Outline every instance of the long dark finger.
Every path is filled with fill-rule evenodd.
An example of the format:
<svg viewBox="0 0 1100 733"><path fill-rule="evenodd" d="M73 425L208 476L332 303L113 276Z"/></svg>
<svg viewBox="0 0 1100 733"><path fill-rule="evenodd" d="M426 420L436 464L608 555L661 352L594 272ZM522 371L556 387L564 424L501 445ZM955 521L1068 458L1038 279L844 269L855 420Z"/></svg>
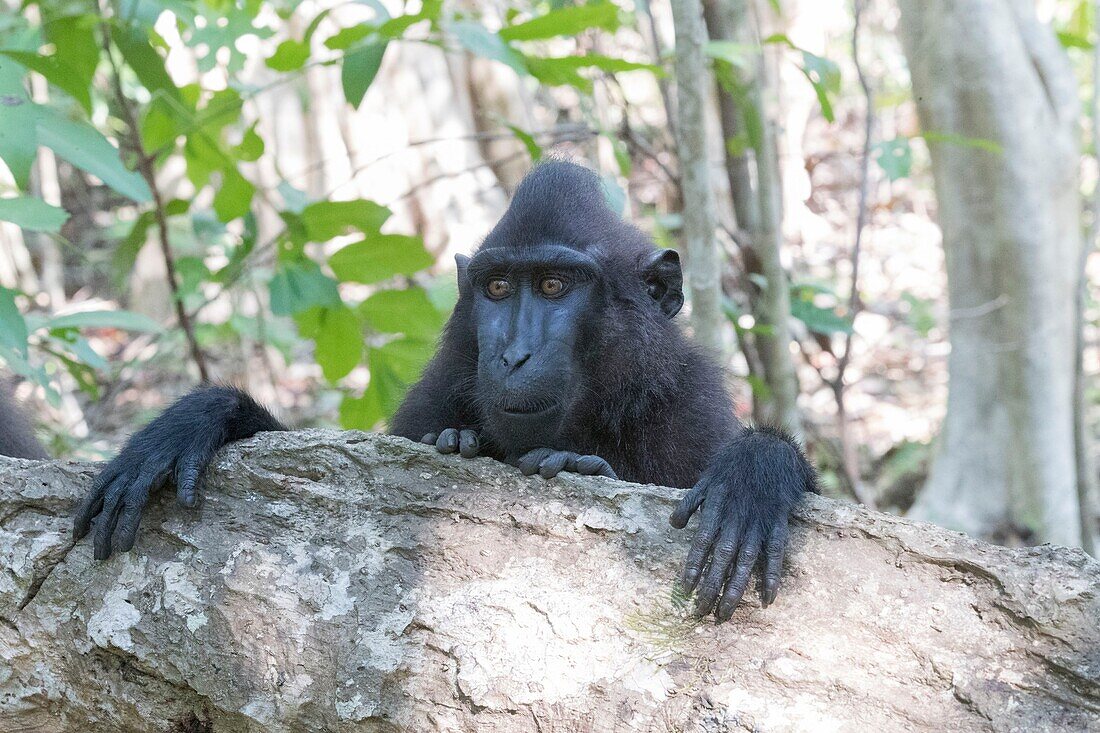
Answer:
<svg viewBox="0 0 1100 733"><path fill-rule="evenodd" d="M112 464L108 464L96 477L90 490L83 499L75 515L74 522L74 540L80 540L90 531L92 519L102 511L105 489L117 476L118 472Z"/></svg>
<svg viewBox="0 0 1100 733"><path fill-rule="evenodd" d="M472 458L477 456L480 448L478 436L476 432L472 430L462 430L460 433L460 447L459 451L461 456L465 458Z"/></svg>
<svg viewBox="0 0 1100 733"><path fill-rule="evenodd" d="M457 452L459 444L459 435L457 430L453 428L447 428L440 433L436 442L436 447L439 452L445 454L451 454Z"/></svg>
<svg viewBox="0 0 1100 733"><path fill-rule="evenodd" d="M710 612L718 598L726 581L738 547L739 529L736 524L731 523L726 525L722 530L714 547L710 563L697 591L695 613L699 616L703 616Z"/></svg>
<svg viewBox="0 0 1100 733"><path fill-rule="evenodd" d="M707 491L707 482L701 481L685 494L670 517L670 523L674 528L681 529L686 526L689 519L702 504L705 498Z"/></svg>
<svg viewBox="0 0 1100 733"><path fill-rule="evenodd" d="M546 448L539 448L531 451L522 456L517 463L517 466L524 475L531 476L537 472L542 462L552 451Z"/></svg>
<svg viewBox="0 0 1100 733"><path fill-rule="evenodd" d="M681 576L680 583L682 590L689 593L695 589L710 551L718 532L718 526L716 522L702 524L695 535Z"/></svg>
<svg viewBox="0 0 1100 733"><path fill-rule="evenodd" d="M122 500L123 493L128 489L132 481L133 473L128 473L117 477L107 489L103 502L103 510L99 513L96 523L93 545L94 549L94 556L96 560L105 560L110 557L112 546L112 539L119 515L123 507Z"/></svg>
<svg viewBox="0 0 1100 733"><path fill-rule="evenodd" d="M614 479L619 478L608 462L599 456L591 455L578 456L575 460L575 471L580 474L585 475L599 475Z"/></svg>
<svg viewBox="0 0 1100 733"><path fill-rule="evenodd" d="M428 445L435 445L438 437L438 433L427 433L421 438L420 443Z"/></svg>
<svg viewBox="0 0 1100 733"><path fill-rule="evenodd" d="M720 621L728 620L733 614L747 589L752 572L758 561L764 539L763 532L755 525L746 535L741 543L737 558L736 564L718 608L717 615Z"/></svg>
<svg viewBox="0 0 1100 733"><path fill-rule="evenodd" d="M207 457L197 453L193 453L182 458L176 469L177 503L182 506L192 508L198 503L198 496L197 487L203 469L208 461Z"/></svg>
<svg viewBox="0 0 1100 733"><path fill-rule="evenodd" d="M565 468L571 457L569 453L560 451L552 453L543 460L539 468L539 474L545 479L550 479L555 477Z"/></svg>
<svg viewBox="0 0 1100 733"><path fill-rule="evenodd" d="M777 521L768 538L765 548L765 568L763 577L762 602L765 608L774 602L779 588L785 549L788 539L789 531L787 518L783 516Z"/></svg>
<svg viewBox="0 0 1100 733"><path fill-rule="evenodd" d="M149 490L127 492L121 503L122 507L119 514L116 530L114 534L116 548L122 553L133 549L142 515L142 510L147 502Z"/></svg>

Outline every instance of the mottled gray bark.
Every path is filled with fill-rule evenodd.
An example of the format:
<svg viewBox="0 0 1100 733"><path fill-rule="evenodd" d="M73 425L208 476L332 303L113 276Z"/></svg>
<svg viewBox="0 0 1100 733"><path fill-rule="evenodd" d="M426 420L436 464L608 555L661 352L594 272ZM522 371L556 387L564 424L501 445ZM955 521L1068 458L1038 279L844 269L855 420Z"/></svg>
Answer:
<svg viewBox="0 0 1100 733"><path fill-rule="evenodd" d="M399 439L354 432L307 431L264 435L224 450L207 476L206 503L194 513L177 508L169 491L151 501L135 551L96 564L88 542L70 546L70 510L95 473L93 465L0 460L0 731L479 731L1100 730L1100 565L1078 550L998 548L943 530L813 496L798 510L780 600L766 611L750 599L726 625L692 620L670 590L689 538L666 524L679 490L571 476L545 481L487 459L465 460Z"/></svg>
<svg viewBox="0 0 1100 733"><path fill-rule="evenodd" d="M900 29L922 126L930 149L946 257L951 314L948 405L937 456L927 486L914 508L915 515L980 535L1008 526L1031 529L1040 539L1076 546L1081 540L1075 466L1073 413L1075 296L1081 239L1080 200L1077 175L1079 102L1073 72L1052 30L1038 21L1032 0L902 0Z"/></svg>
<svg viewBox="0 0 1100 733"><path fill-rule="evenodd" d="M675 28L676 128L677 148L681 171L680 186L683 201L682 214L682 230L686 253L684 272L691 305L691 324L697 342L717 355L722 348L721 327L723 316L720 306L720 259L715 235L716 219L706 143L706 98L710 79L703 48L707 40L700 0L671 0Z"/></svg>

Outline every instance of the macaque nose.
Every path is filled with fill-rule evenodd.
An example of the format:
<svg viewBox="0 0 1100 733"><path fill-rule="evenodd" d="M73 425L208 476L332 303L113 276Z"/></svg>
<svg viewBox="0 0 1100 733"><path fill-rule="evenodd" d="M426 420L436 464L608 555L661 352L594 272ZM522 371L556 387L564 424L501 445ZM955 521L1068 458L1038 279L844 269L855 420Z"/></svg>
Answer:
<svg viewBox="0 0 1100 733"><path fill-rule="evenodd" d="M531 351L525 347L513 345L506 350L501 358L502 365L508 369L509 373L515 372L525 364L531 358Z"/></svg>

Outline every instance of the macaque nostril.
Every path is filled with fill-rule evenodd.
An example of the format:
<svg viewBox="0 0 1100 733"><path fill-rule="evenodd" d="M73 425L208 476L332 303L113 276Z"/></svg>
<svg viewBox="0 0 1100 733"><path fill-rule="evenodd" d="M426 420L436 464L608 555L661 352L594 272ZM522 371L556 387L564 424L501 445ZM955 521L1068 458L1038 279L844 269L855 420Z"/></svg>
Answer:
<svg viewBox="0 0 1100 733"><path fill-rule="evenodd" d="M506 352L501 358L501 362L503 366L508 367L510 371L514 371L520 368L531 358L531 352Z"/></svg>

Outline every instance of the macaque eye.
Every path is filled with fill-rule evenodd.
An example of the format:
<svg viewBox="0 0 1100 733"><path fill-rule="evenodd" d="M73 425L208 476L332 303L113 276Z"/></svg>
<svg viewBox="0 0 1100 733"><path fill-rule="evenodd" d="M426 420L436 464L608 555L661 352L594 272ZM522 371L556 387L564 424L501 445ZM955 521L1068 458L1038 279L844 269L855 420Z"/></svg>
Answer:
<svg viewBox="0 0 1100 733"><path fill-rule="evenodd" d="M540 291L544 296L551 297L555 297L561 294L565 289L565 284L561 279L553 277L546 277L541 280L539 284Z"/></svg>
<svg viewBox="0 0 1100 733"><path fill-rule="evenodd" d="M493 299L501 299L506 297L512 293L512 286L508 281L502 278L493 278L486 284L486 292L489 297Z"/></svg>

